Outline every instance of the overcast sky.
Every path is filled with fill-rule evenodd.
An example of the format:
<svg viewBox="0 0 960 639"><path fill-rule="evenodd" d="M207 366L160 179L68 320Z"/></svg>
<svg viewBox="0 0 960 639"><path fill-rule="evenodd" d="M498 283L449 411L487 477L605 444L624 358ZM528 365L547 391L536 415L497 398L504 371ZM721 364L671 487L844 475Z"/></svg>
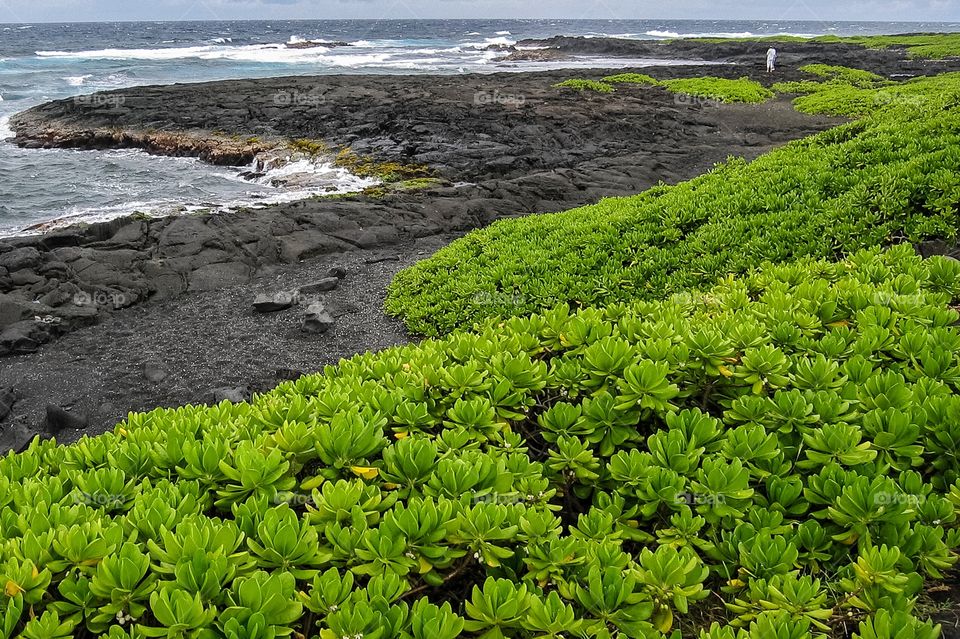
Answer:
<svg viewBox="0 0 960 639"><path fill-rule="evenodd" d="M837 0L732 1L728 0L512 0L0 0L0 22L149 20L401 18L590 18L613 19L735 19L797 20L960 21L960 0L845 1Z"/></svg>

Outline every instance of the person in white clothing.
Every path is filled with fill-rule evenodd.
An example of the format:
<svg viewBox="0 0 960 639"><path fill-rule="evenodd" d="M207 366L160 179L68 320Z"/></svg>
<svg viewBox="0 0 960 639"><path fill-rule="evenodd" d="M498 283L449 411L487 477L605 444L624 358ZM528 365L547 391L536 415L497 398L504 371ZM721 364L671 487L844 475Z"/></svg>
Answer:
<svg viewBox="0 0 960 639"><path fill-rule="evenodd" d="M775 71L778 53L775 48L768 49L766 60L767 64L767 72L771 73Z"/></svg>

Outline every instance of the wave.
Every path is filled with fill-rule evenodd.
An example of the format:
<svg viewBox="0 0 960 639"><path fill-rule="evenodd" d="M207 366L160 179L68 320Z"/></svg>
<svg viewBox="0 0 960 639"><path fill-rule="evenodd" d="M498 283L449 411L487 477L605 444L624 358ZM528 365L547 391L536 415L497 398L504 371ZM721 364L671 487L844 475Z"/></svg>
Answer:
<svg viewBox="0 0 960 639"><path fill-rule="evenodd" d="M465 42L460 45L463 48L484 49L491 46L501 45L504 46L512 46L516 44L516 41L504 36L492 38L487 38L482 42Z"/></svg>
<svg viewBox="0 0 960 639"><path fill-rule="evenodd" d="M10 138L14 137L15 133L9 126L10 116L4 116L0 118L0 141Z"/></svg>
<svg viewBox="0 0 960 639"><path fill-rule="evenodd" d="M223 44L232 43L232 38L226 37L216 37L218 38L213 38L211 41L217 44Z"/></svg>
<svg viewBox="0 0 960 639"><path fill-rule="evenodd" d="M89 78L93 77L92 74L84 74L86 75L74 76L67 76L63 78L69 86L76 86L74 87L82 86Z"/></svg>
<svg viewBox="0 0 960 639"><path fill-rule="evenodd" d="M676 39L683 38L735 38L772 37L776 36L791 37L814 37L818 34L804 33L796 33L782 32L767 34L759 34L748 31L742 32L711 32L681 33L673 31L655 30L645 31L644 35L649 37L658 38ZM611 37L626 37L630 34L624 34L617 36L608 36Z"/></svg>
<svg viewBox="0 0 960 639"><path fill-rule="evenodd" d="M136 213L143 213L156 217L165 217L201 211L227 212L241 208L259 209L266 206L302 200L320 195L332 195L354 193L379 184L379 180L359 177L342 168L335 167L329 162L312 159L301 159L272 168L254 180L245 180L237 174L229 176L231 180L248 184L254 189L223 202L214 204L201 199L181 200L157 199L125 202L121 204L84 207L75 206L68 208L64 214L53 219L18 228L1 227L4 235L28 236L41 234L83 222L87 223L107 221ZM1 127L5 120L0 120Z"/></svg>
<svg viewBox="0 0 960 639"><path fill-rule="evenodd" d="M303 158L292 161L282 163L267 170L253 181L258 184L269 186L297 184L326 192L335 192L340 193L358 191L378 184L379 180L359 177L342 168L336 167L329 161L314 158Z"/></svg>
<svg viewBox="0 0 960 639"><path fill-rule="evenodd" d="M378 63L386 60L393 54L380 52L365 54L330 54L331 50L323 46L300 49L289 49L282 45L272 45L220 46L202 46L175 48L145 49L108 49L70 52L64 51L37 51L36 55L41 58L139 60L167 61L181 59L228 60L250 62L287 64L310 63L352 67Z"/></svg>

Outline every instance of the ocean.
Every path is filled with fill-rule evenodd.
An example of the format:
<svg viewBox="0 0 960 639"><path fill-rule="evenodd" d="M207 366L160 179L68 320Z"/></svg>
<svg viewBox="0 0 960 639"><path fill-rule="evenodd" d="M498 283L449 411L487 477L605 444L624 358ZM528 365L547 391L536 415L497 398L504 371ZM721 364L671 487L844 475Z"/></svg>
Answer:
<svg viewBox="0 0 960 639"><path fill-rule="evenodd" d="M36 24L0 24L0 140L12 136L8 123L10 115L43 102L129 86L288 75L387 73L467 73L576 66L573 62L503 67L489 44L514 44L518 39L568 35L654 39L685 37L739 37L783 34L806 35L856 35L934 31L960 31L960 23L856 23L721 21L672 21L456 20L434 21L284 21ZM154 157L138 151L25 150L0 141L0 236L38 232L37 224L101 220L138 211L160 215L186 210L260 204L306 197L321 189L293 190L270 186L269 179L253 182L241 178L242 169L208 166L194 159ZM366 185L350 175L318 165L328 179L321 190L346 192ZM284 45L308 40L351 43L346 47L289 48ZM603 66L636 66L638 61L617 60ZM601 66L601 59L583 60L582 66Z"/></svg>

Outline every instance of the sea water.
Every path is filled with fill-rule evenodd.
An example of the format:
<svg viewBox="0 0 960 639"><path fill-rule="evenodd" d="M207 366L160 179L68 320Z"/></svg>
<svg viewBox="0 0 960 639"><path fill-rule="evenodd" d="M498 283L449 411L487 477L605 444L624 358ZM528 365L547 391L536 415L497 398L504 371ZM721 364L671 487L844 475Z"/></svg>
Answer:
<svg viewBox="0 0 960 639"><path fill-rule="evenodd" d="M542 38L557 35L659 39L696 36L737 37L783 34L810 35L828 34L845 35L960 30L960 24L682 21L574 21L550 20L430 21L286 21L38 24L30 25L0 24L0 141L13 135L8 125L10 115L43 102L131 86L237 78L348 73L472 73L583 66L635 66L645 61L588 59L563 62L504 65L490 45L510 45L523 38ZM158 157L134 150L97 151L20 149L7 142L0 142L0 236L34 232L50 227L46 223L102 220L137 211L159 215L197 209L255 205L307 197L316 193L346 192L364 188L370 183L323 163L275 168L278 173L250 181L239 177L244 168L214 167L194 159ZM310 188L284 186L282 178L294 170L312 171L319 177ZM351 46L298 48L284 46L309 41L348 42Z"/></svg>

